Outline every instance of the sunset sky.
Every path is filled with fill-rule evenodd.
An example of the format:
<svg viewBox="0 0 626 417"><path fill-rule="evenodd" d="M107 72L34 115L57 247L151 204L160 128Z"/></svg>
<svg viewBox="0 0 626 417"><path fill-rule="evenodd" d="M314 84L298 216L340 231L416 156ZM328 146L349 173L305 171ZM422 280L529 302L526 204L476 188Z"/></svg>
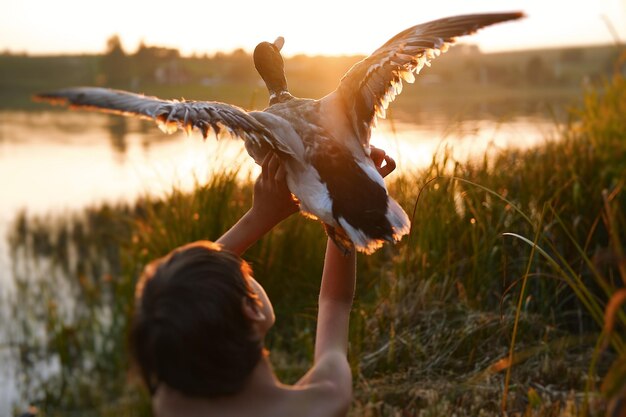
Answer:
<svg viewBox="0 0 626 417"><path fill-rule="evenodd" d="M286 38L283 54L368 54L398 32L413 25L445 16L468 13L521 10L529 16L523 21L500 25L487 29L467 40L478 44L484 52L568 45L610 43L615 42L606 20L610 21L621 40L626 42L626 0L441 0L433 2L420 0L368 1L317 0L304 2L271 0L247 1L181 0L177 1L115 0L96 2L85 0L0 0L0 51L21 52L36 54L103 52L108 37L118 33L127 52L134 52L142 39L146 44L178 48L184 54L229 51L239 48L251 51L258 42L265 40L272 41L280 34Z"/></svg>

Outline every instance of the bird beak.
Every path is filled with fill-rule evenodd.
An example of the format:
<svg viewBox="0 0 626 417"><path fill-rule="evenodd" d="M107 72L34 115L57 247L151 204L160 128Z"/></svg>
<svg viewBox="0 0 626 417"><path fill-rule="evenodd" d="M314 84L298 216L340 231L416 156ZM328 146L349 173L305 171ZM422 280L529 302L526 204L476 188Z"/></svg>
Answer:
<svg viewBox="0 0 626 417"><path fill-rule="evenodd" d="M274 47L275 45L280 52L284 44L284 38L281 36L279 36L274 42L273 41Z"/></svg>

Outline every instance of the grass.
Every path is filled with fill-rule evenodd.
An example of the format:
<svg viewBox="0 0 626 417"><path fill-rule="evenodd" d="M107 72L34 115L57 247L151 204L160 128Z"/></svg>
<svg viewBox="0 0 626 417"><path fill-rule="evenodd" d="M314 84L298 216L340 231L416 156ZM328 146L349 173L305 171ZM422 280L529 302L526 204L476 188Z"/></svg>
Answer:
<svg viewBox="0 0 626 417"><path fill-rule="evenodd" d="M626 280L623 245L626 238L626 80L617 75L600 90L589 90L558 139L529 150L510 149L466 164L454 160L446 149L434 157L429 169L395 175L389 191L414 216L411 236L395 247L388 246L371 257L360 256L358 294L352 318L350 355L355 377L355 396L350 416L416 416L465 415L574 416L601 415L625 394L626 378L624 287ZM181 244L198 239L216 239L250 206L251 182L240 182L235 168L198 185L190 194L176 189L160 197L144 197L132 205L98 206L57 219L18 216L10 239L16 288L9 331L20 365L20 388L23 398L37 406L43 415L150 415L146 393L130 375L125 339L136 277L143 264ZM278 322L268 342L279 376L291 383L311 364L315 310L323 256L324 233L317 223L295 216L278 227L245 254L275 305Z"/></svg>

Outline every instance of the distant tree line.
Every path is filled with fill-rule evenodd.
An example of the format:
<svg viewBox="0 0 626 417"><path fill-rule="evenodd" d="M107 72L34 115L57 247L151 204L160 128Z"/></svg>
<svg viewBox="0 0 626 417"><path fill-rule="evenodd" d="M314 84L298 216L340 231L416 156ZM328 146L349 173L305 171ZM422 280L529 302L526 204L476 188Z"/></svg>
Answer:
<svg viewBox="0 0 626 417"><path fill-rule="evenodd" d="M121 40L118 35L113 35L107 41L106 49L102 59L102 71L100 83L114 87L139 87L143 84L191 84L196 83L211 84L225 81L243 83L254 82L258 77L252 64L250 55L242 49L238 49L228 54L218 52L213 57L205 56L182 57L177 49L158 46L149 46L142 42L134 53L128 53L123 49Z"/></svg>
<svg viewBox="0 0 626 417"><path fill-rule="evenodd" d="M113 35L107 41L103 53L93 54L50 56L34 56L6 51L0 54L0 107L32 107L31 95L37 92L74 85L96 85L124 89L168 98L211 99L226 101L250 108L264 106L266 102L264 86L254 67L251 55L242 49L206 55L182 56L178 49L141 43L135 51L124 50L119 35ZM524 86L539 92L557 89L575 92L588 83L603 79L614 71L621 50L614 46L582 47L494 53L484 54L474 45L458 44L434 61L432 67L425 67L415 81L421 88L409 88L402 96L421 103L426 97L437 98L453 97L464 91L470 94L486 92L503 95L507 90L528 91ZM285 66L290 89L296 95L306 97L320 97L334 89L344 73L364 56L319 56L298 55L286 58Z"/></svg>
<svg viewBox="0 0 626 417"><path fill-rule="evenodd" d="M536 86L578 84L585 77L597 77L609 72L618 52L608 50L598 56L598 52L590 52L582 47L557 50L526 51L495 54L482 54L476 45L457 45L445 54L430 68L425 68L418 82L427 84L452 83L511 86L528 85ZM228 53L218 52L213 57L205 56L182 57L177 49L146 45L142 42L136 52L129 54L124 51L119 36L115 35L108 39L105 53L102 59L102 83L110 86L139 88L146 84L199 84L207 85L225 83L251 84L259 81L250 54L241 49ZM323 82L326 88L333 88L345 71L362 57L313 57L300 55L287 59L287 69L290 80L296 80L300 83Z"/></svg>

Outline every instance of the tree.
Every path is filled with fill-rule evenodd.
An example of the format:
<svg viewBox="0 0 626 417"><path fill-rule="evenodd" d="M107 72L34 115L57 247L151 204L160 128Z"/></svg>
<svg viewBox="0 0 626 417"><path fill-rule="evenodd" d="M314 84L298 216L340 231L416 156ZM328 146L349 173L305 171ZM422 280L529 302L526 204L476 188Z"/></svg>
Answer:
<svg viewBox="0 0 626 417"><path fill-rule="evenodd" d="M180 53L177 49L155 46L148 46L141 42L137 51L132 57L134 68L133 74L137 77L137 82L159 82L159 77L163 83L163 79L168 80L178 78L181 71L179 67Z"/></svg>
<svg viewBox="0 0 626 417"><path fill-rule="evenodd" d="M526 79L530 84L535 85L543 85L548 83L552 81L554 77L549 67L545 62L543 58L538 55L534 55L527 61L526 68Z"/></svg>
<svg viewBox="0 0 626 417"><path fill-rule="evenodd" d="M105 53L102 62L102 71L105 77L107 85L115 87L126 87L130 79L130 62L123 48L119 35L115 34L108 38Z"/></svg>

